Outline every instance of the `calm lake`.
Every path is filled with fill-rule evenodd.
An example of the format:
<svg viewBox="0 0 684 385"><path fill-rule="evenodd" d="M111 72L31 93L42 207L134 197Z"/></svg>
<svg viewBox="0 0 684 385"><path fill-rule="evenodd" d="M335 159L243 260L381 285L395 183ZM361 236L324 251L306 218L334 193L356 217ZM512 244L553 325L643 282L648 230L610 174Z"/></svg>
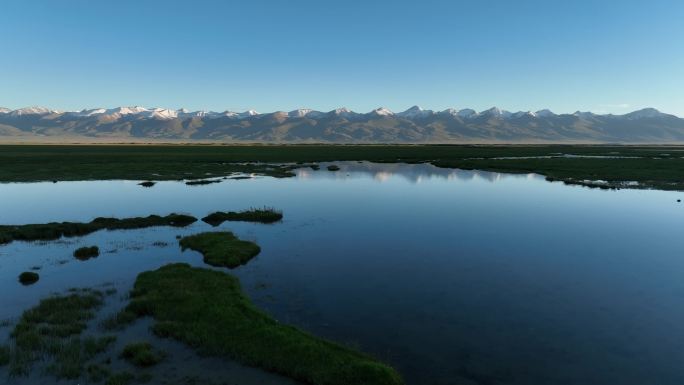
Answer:
<svg viewBox="0 0 684 385"><path fill-rule="evenodd" d="M300 169L294 178L259 177L191 187L179 182L161 182L147 189L132 181L118 181L0 184L0 224L43 223L53 221L89 221L98 216L124 217L186 213L200 218L212 212L271 206L284 211L284 221L271 225L227 222L215 229L234 231L241 238L258 242L263 252L247 264L232 271L255 304L281 321L368 352L396 367L409 384L659 384L684 384L684 212L683 193L634 190L607 191L547 182L539 175L511 175L435 168L429 165L339 163L340 171ZM49 293L110 283L124 293L130 290L137 274L177 260L203 266L200 253L179 250L176 236L214 229L201 221L182 229L164 227L124 231L103 231L86 236L51 242L16 242L0 247L0 319L15 319ZM76 247L98 244L103 255L82 263L70 256ZM39 265L40 282L24 288L16 281L19 273Z"/></svg>

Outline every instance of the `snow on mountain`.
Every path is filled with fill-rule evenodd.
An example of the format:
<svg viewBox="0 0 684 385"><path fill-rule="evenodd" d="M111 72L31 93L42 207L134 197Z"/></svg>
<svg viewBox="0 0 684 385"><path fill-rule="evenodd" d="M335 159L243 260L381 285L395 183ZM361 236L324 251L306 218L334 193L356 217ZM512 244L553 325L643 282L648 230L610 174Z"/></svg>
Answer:
<svg viewBox="0 0 684 385"><path fill-rule="evenodd" d="M517 111L519 112L512 113L510 116L510 118L518 119L520 118L527 117L532 118L536 117L536 114L534 112L528 111Z"/></svg>
<svg viewBox="0 0 684 385"><path fill-rule="evenodd" d="M347 119L351 119L356 117L361 114L359 114L345 107L341 107L336 109L329 112L329 114L333 114Z"/></svg>
<svg viewBox="0 0 684 385"><path fill-rule="evenodd" d="M370 114L372 114L380 116L393 116L394 114L392 111L384 107L380 107L370 112Z"/></svg>
<svg viewBox="0 0 684 385"><path fill-rule="evenodd" d="M253 110L249 110L241 113L238 113L237 116L239 118L246 118L255 116L260 114L257 111Z"/></svg>
<svg viewBox="0 0 684 385"><path fill-rule="evenodd" d="M15 110L9 112L10 115L16 117L24 115L46 115L54 113L59 113L59 111L49 109L44 107L39 107L36 106L32 107L27 107Z"/></svg>
<svg viewBox="0 0 684 385"><path fill-rule="evenodd" d="M288 114L288 117L295 118L299 118L304 117L308 114L314 110L308 109L297 109L292 111L291 110Z"/></svg>
<svg viewBox="0 0 684 385"><path fill-rule="evenodd" d="M497 107L493 107L489 109L481 112L480 115L483 116L498 118L504 118L504 119L512 117L512 113L508 111L501 109Z"/></svg>
<svg viewBox="0 0 684 385"><path fill-rule="evenodd" d="M202 118L207 117L209 118L218 116L220 114L215 112L202 110L196 111L190 111L185 109L181 109L177 111L177 113L178 117L183 118L193 118L197 117Z"/></svg>
<svg viewBox="0 0 684 385"><path fill-rule="evenodd" d="M306 117L315 118L324 115L324 113L310 109L297 109L287 113L288 117L293 118L299 118Z"/></svg>
<svg viewBox="0 0 684 385"><path fill-rule="evenodd" d="M146 112L141 115L151 118L163 120L178 118L178 114L176 110L173 110L161 108L155 108Z"/></svg>
<svg viewBox="0 0 684 385"><path fill-rule="evenodd" d="M430 110L425 110L420 107L416 105L415 105L410 108L402 112L395 114L399 117L412 119L410 118L420 118L432 115L434 111Z"/></svg>
<svg viewBox="0 0 684 385"><path fill-rule="evenodd" d="M115 120L128 117L167 120L174 119L205 118L209 119L223 117L234 119L244 119L260 115L259 113L253 110L238 113L231 111L218 112L206 111L190 111L184 108L176 110L161 108L147 108L139 106L131 106L133 107L97 108L64 113L43 107L29 107L13 110L0 107L0 114L6 115L16 118L21 116L62 114L74 118L82 118L95 117L99 119ZM305 118L316 119L331 114L349 119L366 115L382 117L388 117L395 116L406 119L428 118L436 113L432 110L426 110L416 105L402 112L395 113L384 107L378 108L366 114L357 113L347 108L338 108L327 113L305 108L298 109L288 112L281 112L282 115L288 118ZM514 113L495 107L479 113L472 109L461 109L449 108L438 113L454 116L464 120L469 120L482 116L487 118L504 119L517 119L525 117L534 118L553 118L559 116L546 108L535 112L527 111L519 111ZM641 119L649 119L672 116L661 112L654 108L646 108L622 115L598 115L591 112L578 112L571 114L581 119L592 119L607 116L618 117L632 120Z"/></svg>

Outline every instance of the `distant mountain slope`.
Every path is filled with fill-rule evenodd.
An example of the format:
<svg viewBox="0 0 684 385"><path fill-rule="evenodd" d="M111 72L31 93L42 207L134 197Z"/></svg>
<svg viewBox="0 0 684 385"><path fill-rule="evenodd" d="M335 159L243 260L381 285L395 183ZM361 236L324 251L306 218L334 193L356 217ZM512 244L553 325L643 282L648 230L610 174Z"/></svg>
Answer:
<svg viewBox="0 0 684 385"><path fill-rule="evenodd" d="M403 112L395 113L385 108L379 108L368 113L358 113L342 108L327 112L303 109L287 112L259 113L255 111L237 112L228 111L224 112L173 110L159 108L127 107L93 109L74 112L62 112L40 107L33 107L14 110L0 108L0 139L23 138L33 139L78 138L107 139L192 140L234 142L278 142L381 143L531 143L539 142L632 143L663 143L684 142L684 119L649 108L622 115L601 115L579 111L573 114L555 114L548 110L533 112L509 112L495 107L479 113L471 109L434 111L415 106Z"/></svg>

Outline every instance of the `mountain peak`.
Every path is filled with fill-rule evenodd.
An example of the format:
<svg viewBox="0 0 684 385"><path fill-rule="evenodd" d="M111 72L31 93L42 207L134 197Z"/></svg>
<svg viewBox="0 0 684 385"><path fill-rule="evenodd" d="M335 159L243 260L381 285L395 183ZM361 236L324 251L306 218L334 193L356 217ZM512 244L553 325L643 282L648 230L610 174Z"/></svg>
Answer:
<svg viewBox="0 0 684 385"><path fill-rule="evenodd" d="M235 115L241 118L253 117L254 116L259 115L259 113L257 111L253 110L247 110L247 111L240 113L238 113Z"/></svg>
<svg viewBox="0 0 684 385"><path fill-rule="evenodd" d="M373 114L381 116L391 116L395 114L390 110L384 107L380 107L370 112Z"/></svg>
<svg viewBox="0 0 684 385"><path fill-rule="evenodd" d="M433 110L425 110L420 107L416 105L415 105L404 111L397 114L396 115L406 118L410 118L423 117L428 116L433 114Z"/></svg>
<svg viewBox="0 0 684 385"><path fill-rule="evenodd" d="M458 111L457 115L462 118L467 119L473 118L477 116L478 116L478 114L475 110L466 108L467 109L462 109Z"/></svg>
<svg viewBox="0 0 684 385"><path fill-rule="evenodd" d="M487 110L481 112L480 115L493 117L500 118L507 118L511 116L513 114L508 111L504 110L503 110L495 106Z"/></svg>
<svg viewBox="0 0 684 385"><path fill-rule="evenodd" d="M543 109L541 110L536 111L535 115L538 117L552 117L557 115L548 109Z"/></svg>
<svg viewBox="0 0 684 385"><path fill-rule="evenodd" d="M632 119L655 118L667 115L654 108L643 108L643 109L631 112L632 113L625 114L625 117Z"/></svg>
<svg viewBox="0 0 684 385"><path fill-rule="evenodd" d="M314 111L311 109L306 109L302 108L304 109L298 109L290 111L288 114L289 117L304 117Z"/></svg>

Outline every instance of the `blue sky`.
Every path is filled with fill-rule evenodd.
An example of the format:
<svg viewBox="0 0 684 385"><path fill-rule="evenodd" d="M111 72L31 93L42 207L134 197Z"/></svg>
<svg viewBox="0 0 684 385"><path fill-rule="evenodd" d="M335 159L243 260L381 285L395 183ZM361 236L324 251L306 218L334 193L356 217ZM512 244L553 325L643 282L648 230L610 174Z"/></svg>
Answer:
<svg viewBox="0 0 684 385"><path fill-rule="evenodd" d="M193 109L274 111L308 107L324 111L343 106L365 112L382 105L399 112L415 104L434 109L471 107L481 111L495 105L508 110L535 110L548 107L555 112L588 111L622 113L649 106L684 117L684 1L556 1L508 0L454 1L311 1L305 0L275 1L172 1L4 0L0 12L0 106L12 108L39 105L68 110L126 105Z"/></svg>

